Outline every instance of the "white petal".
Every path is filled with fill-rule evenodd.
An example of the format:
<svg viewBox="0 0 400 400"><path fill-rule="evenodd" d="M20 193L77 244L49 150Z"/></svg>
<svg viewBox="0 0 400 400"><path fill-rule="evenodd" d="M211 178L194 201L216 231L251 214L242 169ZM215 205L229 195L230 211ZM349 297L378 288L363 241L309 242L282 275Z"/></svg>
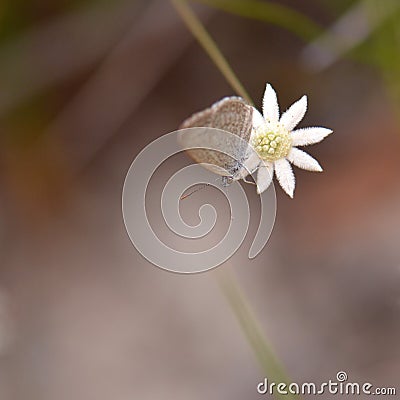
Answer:
<svg viewBox="0 0 400 400"><path fill-rule="evenodd" d="M317 143L321 141L326 137L334 131L323 127L310 127L306 128L300 129L293 131L291 135L292 139L293 146L304 146L313 144Z"/></svg>
<svg viewBox="0 0 400 400"><path fill-rule="evenodd" d="M278 122L279 118L279 107L276 93L275 91L270 84L267 84L263 99L263 112L264 118L268 121L274 122Z"/></svg>
<svg viewBox="0 0 400 400"><path fill-rule="evenodd" d="M237 175L238 179L243 179L256 170L261 161L261 160L257 153L249 146L248 145L248 150L247 152L245 161L243 163L243 168L240 169Z"/></svg>
<svg viewBox="0 0 400 400"><path fill-rule="evenodd" d="M252 116L253 129L252 134L253 134L255 129L263 129L263 128L266 124L264 119L260 112L255 108L253 106L253 118Z"/></svg>
<svg viewBox="0 0 400 400"><path fill-rule="evenodd" d="M274 163L276 174L279 182L284 191L293 199L293 195L295 187L295 178L290 164L287 160L283 158L276 161Z"/></svg>
<svg viewBox="0 0 400 400"><path fill-rule="evenodd" d="M302 98L293 104L291 106L281 117L280 121L288 131L292 131L295 127L303 118L307 109L307 96L304 95Z"/></svg>
<svg viewBox="0 0 400 400"><path fill-rule="evenodd" d="M301 150L294 147L290 151L287 157L288 160L298 167L306 170L319 172L323 171L318 161L305 152Z"/></svg>
<svg viewBox="0 0 400 400"><path fill-rule="evenodd" d="M257 178L256 183L257 181L257 193L260 194L266 190L268 188L272 181L274 169L274 167L273 163L267 162L262 162L259 167L258 169Z"/></svg>

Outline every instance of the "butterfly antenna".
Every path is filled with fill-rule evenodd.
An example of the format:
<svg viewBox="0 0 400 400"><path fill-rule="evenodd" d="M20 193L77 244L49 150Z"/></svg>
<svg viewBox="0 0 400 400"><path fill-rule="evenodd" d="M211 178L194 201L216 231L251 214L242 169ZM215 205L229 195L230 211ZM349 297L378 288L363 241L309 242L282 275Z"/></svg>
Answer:
<svg viewBox="0 0 400 400"><path fill-rule="evenodd" d="M209 186L211 186L211 184L207 183L203 184L199 187L200 188L195 189L192 191L186 194L181 196L180 199L181 200L183 200L195 193Z"/></svg>

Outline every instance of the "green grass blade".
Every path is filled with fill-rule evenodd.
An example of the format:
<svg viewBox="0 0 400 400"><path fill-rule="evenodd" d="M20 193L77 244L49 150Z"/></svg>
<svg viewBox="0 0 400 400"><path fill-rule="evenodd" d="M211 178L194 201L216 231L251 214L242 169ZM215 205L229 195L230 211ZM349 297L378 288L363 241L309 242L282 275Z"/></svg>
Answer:
<svg viewBox="0 0 400 400"><path fill-rule="evenodd" d="M217 271L217 276L219 285L238 321L244 334L254 353L263 371L269 382L282 383L290 384L291 382L284 370L284 369L275 356L267 341L240 288L234 276L225 268L223 271ZM277 399L286 400L300 400L299 396L290 393L283 395L274 390L274 395Z"/></svg>
<svg viewBox="0 0 400 400"><path fill-rule="evenodd" d="M244 98L252 105L252 100L247 92L230 66L226 59L220 51L218 47L203 25L188 5L186 1L182 0L171 0L171 2L188 28L201 45L236 93Z"/></svg>
<svg viewBox="0 0 400 400"><path fill-rule="evenodd" d="M291 383L283 368L277 360L274 355L258 324L237 283L233 276L225 270L217 274L220 287L237 319L247 340L252 348L257 359L263 371L270 381L278 383ZM251 103L251 99L216 44L200 21L190 8L185 0L171 0L171 2L193 35L199 42L232 87L236 92ZM278 399L294 400L300 397L291 394L281 395L276 392L273 395Z"/></svg>
<svg viewBox="0 0 400 400"><path fill-rule="evenodd" d="M194 0L196 1L232 14L265 22L279 26L295 34L304 40L309 41L315 38L323 32L322 28L310 18L303 14L289 7L280 4L263 1L253 0Z"/></svg>

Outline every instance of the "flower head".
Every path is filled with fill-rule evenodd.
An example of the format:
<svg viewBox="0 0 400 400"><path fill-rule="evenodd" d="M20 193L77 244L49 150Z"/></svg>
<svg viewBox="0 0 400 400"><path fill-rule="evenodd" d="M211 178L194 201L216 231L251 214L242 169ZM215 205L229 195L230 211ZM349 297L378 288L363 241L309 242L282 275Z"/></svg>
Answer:
<svg viewBox="0 0 400 400"><path fill-rule="evenodd" d="M305 146L320 142L333 131L322 127L312 127L293 130L304 116L307 109L307 99L305 95L280 116L278 102L276 93L270 84L267 84L263 100L263 115L257 110L253 109L253 128L250 143L262 161L258 167L257 179L257 192L261 193L267 189L271 183L274 171L281 186L288 195L293 198L295 186L295 179L290 162L302 169L321 172L322 168L316 160L296 146Z"/></svg>

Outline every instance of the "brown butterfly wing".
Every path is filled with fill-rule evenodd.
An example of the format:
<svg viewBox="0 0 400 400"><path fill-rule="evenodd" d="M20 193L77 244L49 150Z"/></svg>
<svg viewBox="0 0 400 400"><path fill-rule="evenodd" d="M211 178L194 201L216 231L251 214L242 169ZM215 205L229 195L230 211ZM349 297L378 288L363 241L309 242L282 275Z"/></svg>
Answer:
<svg viewBox="0 0 400 400"><path fill-rule="evenodd" d="M253 108L243 99L239 97L227 97L217 102L209 108L195 114L183 122L180 129L200 127L208 127L230 132L233 136L228 136L214 129L206 130L202 129L196 130L184 131L180 138L181 144L185 147L199 147L199 148L187 150L187 154L198 163L206 163L212 165L203 165L207 168L220 175L227 176L233 176L239 168L245 157L248 142L250 138L252 126L252 118ZM210 147L218 150L210 150L202 147ZM234 155L232 157L223 153L224 152Z"/></svg>

